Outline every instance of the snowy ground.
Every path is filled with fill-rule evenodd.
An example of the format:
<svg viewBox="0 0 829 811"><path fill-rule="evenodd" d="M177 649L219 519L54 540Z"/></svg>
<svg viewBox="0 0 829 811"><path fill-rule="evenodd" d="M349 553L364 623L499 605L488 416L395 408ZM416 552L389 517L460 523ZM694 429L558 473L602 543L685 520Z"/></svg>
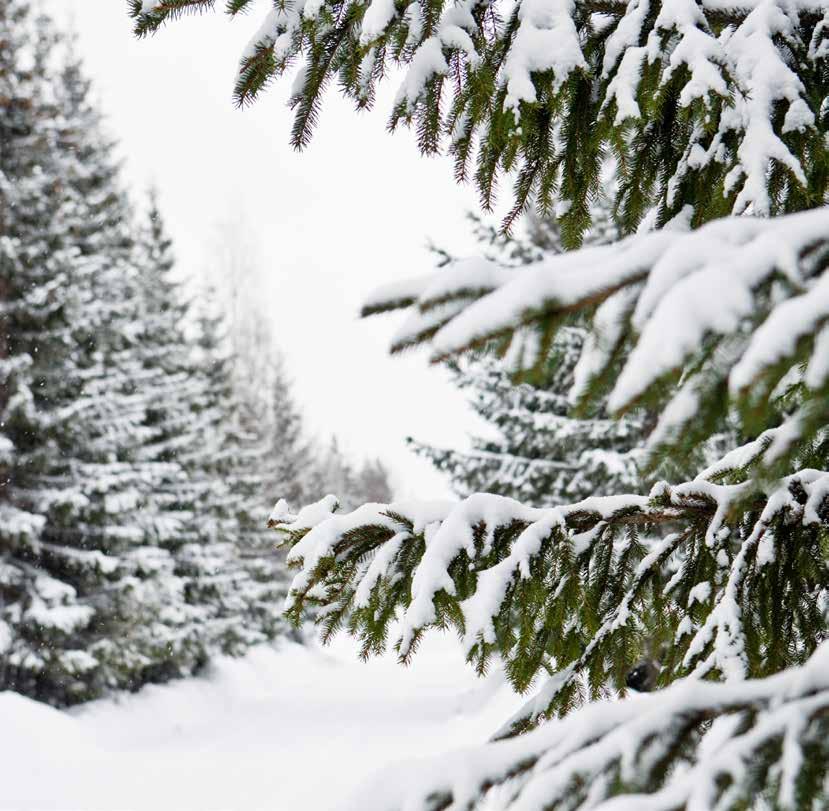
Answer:
<svg viewBox="0 0 829 811"><path fill-rule="evenodd" d="M347 639L323 650L286 643L277 649L257 648L242 660L220 660L202 677L144 690L116 701L100 701L66 714L9 693L0 693L0 809L111 811L212 810L330 811L339 807L359 789L360 783L382 766L407 757L432 754L485 739L516 706L516 698L497 675L481 681L461 662L457 644L449 636L431 639L408 669L400 668L391 657L361 664Z"/></svg>

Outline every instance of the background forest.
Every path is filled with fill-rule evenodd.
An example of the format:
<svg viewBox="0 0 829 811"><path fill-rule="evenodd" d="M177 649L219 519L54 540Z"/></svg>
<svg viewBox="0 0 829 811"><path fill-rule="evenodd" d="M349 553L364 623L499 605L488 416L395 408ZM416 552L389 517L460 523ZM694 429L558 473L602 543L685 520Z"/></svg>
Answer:
<svg viewBox="0 0 829 811"><path fill-rule="evenodd" d="M269 505L278 497L296 504L335 489L346 504L391 499L385 468L374 460L355 467L340 451L336 441L309 437L263 313L202 278L202 286L176 266L173 247L154 195L138 200L124 187L114 150L74 44L26 2L0 2L0 234L0 277L3 293L0 398L2 473L0 542L0 686L60 706L198 671L214 653L243 654L251 645L286 633L280 610L286 587L283 561L265 527ZM222 283L232 280L238 249L231 245L218 272Z"/></svg>

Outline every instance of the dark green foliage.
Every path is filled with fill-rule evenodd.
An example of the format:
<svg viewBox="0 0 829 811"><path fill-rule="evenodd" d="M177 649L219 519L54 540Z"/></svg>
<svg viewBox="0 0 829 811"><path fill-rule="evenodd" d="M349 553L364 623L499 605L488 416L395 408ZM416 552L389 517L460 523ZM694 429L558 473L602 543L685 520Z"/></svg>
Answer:
<svg viewBox="0 0 829 811"><path fill-rule="evenodd" d="M565 318L588 318L594 340L575 393L586 413L607 400L623 413L643 406L659 416L649 439L652 464L682 468L691 452L730 421L758 435L683 484L657 484L647 496L598 497L556 508L533 509L499 496L475 493L456 506L405 504L371 508L340 519L315 506L278 524L299 570L289 597L292 614L311 598L373 652L389 642L390 617L400 618L397 651L406 662L427 630L454 628L479 673L499 659L518 692L540 683L540 690L495 735L504 738L529 733L512 747L489 750L469 806L478 808L489 787L515 777L506 789L518 798L536 776L510 755L539 746L528 767L557 769L550 807L586 809L598 798L641 792L665 802L658 809L682 808L693 783L676 784L686 768L725 809L747 808L759 794L774 801L792 791L804 807L822 807L826 791L802 759L780 753L812 751L825 761L822 720L829 702L825 674L829 620L829 484L826 421L826 210L772 219L730 218L694 231L662 231L538 263L534 286L521 287L522 271L496 274L487 262L442 270L412 295L411 333L439 302L458 305L421 340L436 343L435 360L527 341L529 328L566 335ZM630 673L644 660L659 663L646 705L617 701L576 710L581 701L625 697ZM402 298L397 287L373 296L371 311L393 308ZM559 735L585 735L584 723L596 726L595 734L559 751ZM483 295L492 321L463 318ZM598 278L576 274L591 260L614 271ZM425 793L420 804L406 796L395 807L441 808ZM599 712L619 713L619 734L602 727ZM710 745L741 753L720 761L705 748ZM712 721L723 738L715 744L705 737ZM637 714L665 705L664 717Z"/></svg>
<svg viewBox="0 0 829 811"><path fill-rule="evenodd" d="M599 192L601 165L613 155L620 175L616 207L624 233L633 231L653 206L660 226L691 205L694 225L752 206L757 213L782 213L820 205L825 200L829 178L826 144L827 51L819 1L795 9L784 4L747 8L738 4L696 4L692 21L677 0L664 0L645 9L640 3L578 1L545 11L528 2L510 6L497 2L422 0L387 11L380 2L350 3L334 0L309 6L274 0L272 12L243 56L236 86L236 103L248 104L273 80L301 61L302 79L290 103L297 110L290 141L298 148L307 144L317 120L323 92L334 79L359 108L372 104L376 84L385 78L391 65L403 65L405 75L388 126L412 125L424 154L449 148L458 180L474 178L484 209L492 205L500 177L512 178L513 204L504 224L507 228L533 202L544 215L558 199L569 205L560 217L565 245L577 246L590 223L590 205ZM143 36L185 12L213 10L214 0L167 0L144 12L140 0L131 0L136 33ZM248 3L231 0L226 11L232 15L248 8ZM750 106L753 98L769 101L764 108ZM753 70L758 57L769 72ZM544 15L561 15L551 24Z"/></svg>
<svg viewBox="0 0 829 811"><path fill-rule="evenodd" d="M558 685L532 713L518 716L508 733L521 732L545 717L570 710L585 685L593 699L625 692L627 675L644 656L658 656L661 667L656 684L661 687L691 672L710 677L729 675L739 666L744 676L763 677L804 662L825 637L829 570L825 556L828 510L822 507L823 522L814 526L802 510L808 496L821 488L795 476L769 497L739 483L715 486L700 481L655 491L650 498L598 499L556 511L537 511L533 518L518 518L526 508L505 499L499 523L473 522L474 554L463 548L445 566L454 588L435 591L433 628L455 628L465 639L468 660L483 674L497 653L516 691L525 692L541 673L555 671ZM326 608L321 618L327 639L343 626L359 639L364 656L383 650L398 612L412 608L412 584L422 566L428 545L422 531L414 531L416 518L378 508L376 524L369 517L336 535L324 557L302 576L303 587L295 586L289 616L298 621L307 599ZM470 608L483 577L491 577L529 532L540 534L540 545L523 563L511 562L505 592L490 605L492 625L489 631L479 609ZM396 644L402 660L408 661L425 626L415 625L413 638L405 634ZM477 495L458 506L458 515L471 516L493 496ZM308 529L286 525L286 544L303 549ZM378 554L386 561L375 581L365 567ZM452 542L452 536L432 536L431 545ZM291 558L307 565L302 551Z"/></svg>

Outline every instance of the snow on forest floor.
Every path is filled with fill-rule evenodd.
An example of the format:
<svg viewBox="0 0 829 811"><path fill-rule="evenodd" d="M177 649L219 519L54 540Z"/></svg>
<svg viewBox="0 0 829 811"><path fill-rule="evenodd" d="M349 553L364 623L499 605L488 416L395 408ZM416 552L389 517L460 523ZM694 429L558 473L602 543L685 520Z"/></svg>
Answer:
<svg viewBox="0 0 829 811"><path fill-rule="evenodd" d="M7 692L0 694L0 809L142 811L146 810L327 811L341 807L377 769L404 758L438 753L485 740L514 709L518 702L499 674L480 681L462 660L457 642L450 636L430 638L409 668L400 667L391 655L362 664L348 639L337 640L330 648L283 643L276 648L258 647L241 660L219 659L204 675L63 712Z"/></svg>

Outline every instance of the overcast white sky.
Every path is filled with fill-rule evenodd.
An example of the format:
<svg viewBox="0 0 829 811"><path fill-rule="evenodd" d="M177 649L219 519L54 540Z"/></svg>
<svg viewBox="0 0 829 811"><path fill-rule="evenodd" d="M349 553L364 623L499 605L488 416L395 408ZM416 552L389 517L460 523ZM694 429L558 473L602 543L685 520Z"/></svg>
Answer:
<svg viewBox="0 0 829 811"><path fill-rule="evenodd" d="M71 18L79 36L80 47L114 134L120 139L127 177L138 192L151 181L159 187L162 206L184 271L197 275L210 263L218 229L230 220L242 221L245 247L262 258L262 270L253 294L268 303L276 339L285 353L298 399L312 431L322 434L337 433L351 454L380 456L392 466L399 497L436 496L446 487L426 462L414 458L402 445L406 435L442 444L462 445L472 422L462 397L421 354L392 359L385 350L394 326L393 320L360 321L355 317L362 298L378 284L426 272L433 262L425 248L428 237L460 254L473 250L463 213L476 205L473 190L454 185L449 160L421 158L408 131L390 136L385 130L391 86L372 113L359 115L334 92L329 92L315 139L305 152L297 155L288 144L291 114L285 105L289 82L276 83L252 109L237 111L230 101L237 56L259 22L259 12L233 22L218 12L182 19L148 40L134 41L124 0L47 0L47 6L64 19Z"/></svg>

